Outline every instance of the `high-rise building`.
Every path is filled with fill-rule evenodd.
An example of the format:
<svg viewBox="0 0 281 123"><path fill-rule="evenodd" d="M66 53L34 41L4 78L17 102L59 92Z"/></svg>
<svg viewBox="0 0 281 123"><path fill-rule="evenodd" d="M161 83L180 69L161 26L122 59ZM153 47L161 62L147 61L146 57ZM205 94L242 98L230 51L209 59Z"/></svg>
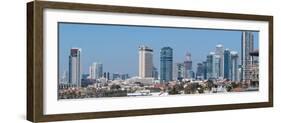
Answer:
<svg viewBox="0 0 281 123"><path fill-rule="evenodd" d="M173 70L173 80L177 80L182 81L183 78L184 80L185 73L186 71L185 70L184 63L174 63Z"/></svg>
<svg viewBox="0 0 281 123"><path fill-rule="evenodd" d="M77 87L81 87L81 49L77 48L72 48L71 50L70 48L69 63L69 84Z"/></svg>
<svg viewBox="0 0 281 123"><path fill-rule="evenodd" d="M251 81L250 86L254 87L258 87L259 85L259 52L257 48L256 50L255 50L252 52L250 52L251 58L252 56L252 60L251 75Z"/></svg>
<svg viewBox="0 0 281 123"><path fill-rule="evenodd" d="M160 81L161 83L166 82L172 81L173 73L173 49L169 47L163 47L160 52Z"/></svg>
<svg viewBox="0 0 281 123"><path fill-rule="evenodd" d="M237 75L238 73L237 79L238 81L236 82L241 82L242 80L242 65L238 65L238 71Z"/></svg>
<svg viewBox="0 0 281 123"><path fill-rule="evenodd" d="M206 80L207 78L207 61L203 61L203 79Z"/></svg>
<svg viewBox="0 0 281 123"><path fill-rule="evenodd" d="M113 80L125 80L129 78L129 74L128 74L115 73L111 76L113 76Z"/></svg>
<svg viewBox="0 0 281 123"><path fill-rule="evenodd" d="M93 83L89 78L89 74L88 73L86 74L85 72L83 75L82 73L81 86L82 87L87 87L88 85L92 85Z"/></svg>
<svg viewBox="0 0 281 123"><path fill-rule="evenodd" d="M62 75L60 79L60 82L58 83L63 84L67 84L68 82L68 78L69 80L68 76L68 72L67 71L63 71Z"/></svg>
<svg viewBox="0 0 281 123"><path fill-rule="evenodd" d="M146 46L140 46L139 49L139 77L144 78L150 78L152 77L153 69L153 50L150 48Z"/></svg>
<svg viewBox="0 0 281 123"><path fill-rule="evenodd" d="M213 52L209 52L211 53L207 55L207 79L213 79L214 77L213 69L214 67L213 68L214 62L214 57L215 53Z"/></svg>
<svg viewBox="0 0 281 123"><path fill-rule="evenodd" d="M93 79L99 79L103 77L103 65L101 63L95 62L90 66L90 78Z"/></svg>
<svg viewBox="0 0 281 123"><path fill-rule="evenodd" d="M154 80L158 80L158 73L159 75L157 68L155 67L153 67L152 78L153 76Z"/></svg>
<svg viewBox="0 0 281 123"><path fill-rule="evenodd" d="M195 77L195 72L191 70L190 73L191 79L194 79Z"/></svg>
<svg viewBox="0 0 281 123"><path fill-rule="evenodd" d="M197 65L196 78L197 79L201 80L205 78L203 77L204 75L204 68L202 63L198 63Z"/></svg>
<svg viewBox="0 0 281 123"><path fill-rule="evenodd" d="M89 75L90 74L82 74L82 80L84 80L88 79Z"/></svg>
<svg viewBox="0 0 281 123"><path fill-rule="evenodd" d="M113 73L112 76L112 80L117 80L121 79L121 77L119 73Z"/></svg>
<svg viewBox="0 0 281 123"><path fill-rule="evenodd" d="M221 57L218 55L214 55L213 58L213 69L212 67L213 71L213 76L215 79L219 79L220 78L220 74L221 68L220 69L221 65Z"/></svg>
<svg viewBox="0 0 281 123"><path fill-rule="evenodd" d="M129 74L120 74L121 79L124 80L128 79L129 78Z"/></svg>
<svg viewBox="0 0 281 123"><path fill-rule="evenodd" d="M252 62L250 54L250 52L253 52L254 46L254 38L253 33L248 31L244 31L243 33L242 31L241 44L241 60L242 70L242 74L241 78L243 82L249 83L250 82L250 78Z"/></svg>
<svg viewBox="0 0 281 123"><path fill-rule="evenodd" d="M217 46L216 44L216 51L215 49L216 56L217 54L220 58L219 71L219 78L223 78L224 76L224 48L222 44L218 44Z"/></svg>
<svg viewBox="0 0 281 123"><path fill-rule="evenodd" d="M230 70L230 77L231 81L238 82L238 53L234 51L232 51L231 54Z"/></svg>
<svg viewBox="0 0 281 123"><path fill-rule="evenodd" d="M224 79L230 79L231 78L230 73L230 68L231 66L230 61L231 63L230 58L231 58L230 55L230 50L229 49L225 49L224 52Z"/></svg>
<svg viewBox="0 0 281 123"><path fill-rule="evenodd" d="M185 56L184 66L185 68L185 74L184 78L191 79L191 74L190 74L192 70L192 62L191 55L188 51Z"/></svg>
<svg viewBox="0 0 281 123"><path fill-rule="evenodd" d="M103 76L106 80L110 80L110 73L109 72L105 72L104 71Z"/></svg>

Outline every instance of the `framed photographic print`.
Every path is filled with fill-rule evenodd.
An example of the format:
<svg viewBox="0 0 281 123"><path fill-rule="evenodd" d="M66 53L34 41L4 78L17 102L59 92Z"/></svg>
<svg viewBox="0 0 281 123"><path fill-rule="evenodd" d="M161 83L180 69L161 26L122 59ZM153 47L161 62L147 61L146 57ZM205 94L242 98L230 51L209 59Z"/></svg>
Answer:
<svg viewBox="0 0 281 123"><path fill-rule="evenodd" d="M35 122L41 122L116 117L162 114L207 111L251 108L268 107L273 107L273 16L210 12L148 8L120 6L98 5L91 3L71 3L39 1L27 2L27 120Z"/></svg>

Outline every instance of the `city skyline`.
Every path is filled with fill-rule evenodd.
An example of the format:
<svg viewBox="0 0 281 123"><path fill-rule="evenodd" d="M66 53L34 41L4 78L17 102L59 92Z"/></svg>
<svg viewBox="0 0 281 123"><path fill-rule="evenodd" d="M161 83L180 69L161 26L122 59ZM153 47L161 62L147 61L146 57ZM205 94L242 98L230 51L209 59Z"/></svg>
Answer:
<svg viewBox="0 0 281 123"><path fill-rule="evenodd" d="M160 49L167 46L173 48L173 63L180 62L184 62L185 58L185 54L187 51L192 55L193 69L195 72L196 67L195 65L206 60L206 56L212 51L214 51L217 44L222 44L226 48L236 51L240 54L241 44L240 45L242 31L215 30L179 28L144 27L112 25L79 24L60 23L59 26L59 47L60 45L59 52L59 64L60 74L67 69L69 50L74 47L78 47L82 49L81 57L82 73L88 73L90 65L94 62L100 62L105 66L103 71L113 73L127 73L131 76L138 76L138 46L145 45L151 47L153 50L153 66L160 70ZM258 48L258 32L253 32L254 40L254 49ZM202 40L205 43L197 43ZM113 60L115 64L111 64ZM223 40L229 40L227 41L221 41ZM108 34L109 36L104 36Z"/></svg>

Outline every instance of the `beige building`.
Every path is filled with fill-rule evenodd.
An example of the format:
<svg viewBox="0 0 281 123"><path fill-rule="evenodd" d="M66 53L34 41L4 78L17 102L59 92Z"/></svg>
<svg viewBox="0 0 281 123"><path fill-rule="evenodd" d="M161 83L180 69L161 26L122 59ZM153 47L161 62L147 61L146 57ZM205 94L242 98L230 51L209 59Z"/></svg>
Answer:
<svg viewBox="0 0 281 123"><path fill-rule="evenodd" d="M252 64L250 73L250 77L251 81L250 86L254 87L258 87L259 85L259 51L257 50L252 51L254 52L250 52L250 55L252 60Z"/></svg>
<svg viewBox="0 0 281 123"><path fill-rule="evenodd" d="M139 77L144 78L150 78L154 76L152 76L153 70L153 50L150 48L146 46L140 46L139 49Z"/></svg>

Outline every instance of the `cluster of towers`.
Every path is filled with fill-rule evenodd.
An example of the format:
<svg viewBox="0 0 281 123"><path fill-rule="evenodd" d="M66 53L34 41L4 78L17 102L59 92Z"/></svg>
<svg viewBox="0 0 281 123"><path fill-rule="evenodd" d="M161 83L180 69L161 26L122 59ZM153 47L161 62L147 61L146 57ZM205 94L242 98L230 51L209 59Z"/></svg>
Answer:
<svg viewBox="0 0 281 123"><path fill-rule="evenodd" d="M160 82L167 82L175 80L192 79L194 78L199 79L229 79L234 81L238 81L238 54L236 51L232 51L223 48L223 45L219 44L216 48L215 52L211 52L207 57L207 60L202 63L198 63L197 66L196 73L193 72L192 68L192 64L191 53L187 52L183 63L173 63L173 49L170 47L165 47L161 48L160 53ZM153 65L153 50L146 46L139 46L139 77L144 78L153 78L157 79L155 72L155 68Z"/></svg>
<svg viewBox="0 0 281 123"><path fill-rule="evenodd" d="M225 49L224 50L223 45L220 44L216 46L216 48L215 52L210 52L208 56L207 54L206 67L206 76L204 76L204 78L211 79L228 79L234 81L238 81L239 78L238 73L238 52L236 51L230 51L229 49Z"/></svg>
<svg viewBox="0 0 281 123"><path fill-rule="evenodd" d="M192 69L192 63L191 54L187 52L185 56L185 61L178 63L173 63L173 49L170 47L165 47L161 48L160 53L160 74L158 74L157 68L153 64L153 49L146 46L139 46L139 77L144 78L151 78L158 79L162 82L167 82L175 80L190 79L199 79L203 80L210 79L226 79L237 82L242 81L246 82L251 81L251 72L252 68L253 58L251 54L254 50L254 38L253 33L248 31L243 31L241 37L241 55L240 59L242 64L239 64L238 60L239 56L237 51L233 51L226 49L220 44L216 45L215 50L211 52L207 55L206 60L201 63L197 63L196 74ZM69 58L69 63L68 84L73 85L80 87L81 85L81 48L71 48ZM97 79L105 76L109 74L104 74L102 70L103 68L102 63L93 63L90 67L89 73L89 77L93 79ZM157 76L160 75L160 77Z"/></svg>
<svg viewBox="0 0 281 123"><path fill-rule="evenodd" d="M89 68L89 78L92 79L98 79L104 77L103 68L103 64L98 62L94 62ZM106 72L105 74L105 77L108 76Z"/></svg>
<svg viewBox="0 0 281 123"><path fill-rule="evenodd" d="M241 64L239 61L239 56L237 51L232 51L226 48L221 44L216 45L215 50L211 52L207 55L206 60L201 63L197 63L196 73L192 69L192 64L191 53L188 52L186 53L184 62L173 63L173 49L170 47L165 47L161 48L160 55L160 82L166 82L174 80L191 79L198 79L203 80L210 79L221 80L225 79L230 80L235 82L246 81L250 81L251 77L252 58L250 53L254 51L254 44L253 33L248 31L244 31L246 32L242 32L241 45ZM146 46L139 46L139 77L146 78L152 77L156 79L158 78L155 73L156 69L153 65L153 50Z"/></svg>
<svg viewBox="0 0 281 123"><path fill-rule="evenodd" d="M156 68L154 67L153 62L153 50L150 48L146 46L140 46L139 49L139 77L144 78L151 78L158 79L158 72ZM165 82L172 81L173 77L173 49L169 47L163 47L160 52L160 82Z"/></svg>
<svg viewBox="0 0 281 123"><path fill-rule="evenodd" d="M82 71L81 60L81 49L79 48L72 48L71 50L70 48L69 63L69 69L68 80L68 84L71 86L81 87L81 81L83 77L82 76L81 69ZM98 79L102 77L104 77L103 69L103 65L101 63L95 62L89 67L89 79ZM67 80L66 78L67 74L65 73L64 72L63 77L66 81Z"/></svg>

